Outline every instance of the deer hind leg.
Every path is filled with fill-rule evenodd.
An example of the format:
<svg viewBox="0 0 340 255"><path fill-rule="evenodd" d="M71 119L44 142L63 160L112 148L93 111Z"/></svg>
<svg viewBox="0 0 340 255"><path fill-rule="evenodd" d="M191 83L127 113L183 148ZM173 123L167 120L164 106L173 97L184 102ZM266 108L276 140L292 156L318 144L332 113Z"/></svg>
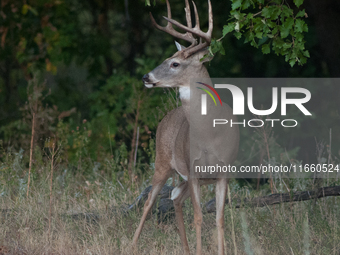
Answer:
<svg viewBox="0 0 340 255"><path fill-rule="evenodd" d="M188 181L189 183L190 194L191 196L194 212L194 221L196 229L196 254L199 255L202 253L201 234L201 227L203 218L202 215L202 211L200 205L200 184L198 179L197 178L193 178Z"/></svg>
<svg viewBox="0 0 340 255"><path fill-rule="evenodd" d="M169 171L166 171L163 166L163 169L160 169L160 171L157 171L157 167L153 177L152 184L152 189L149 194L143 210L143 214L141 218L140 223L134 235L133 240L133 247L136 247L137 242L142 230L144 224L148 214L153 206L154 203L157 197L157 196L167 180L170 176L172 172L170 167L169 166Z"/></svg>
<svg viewBox="0 0 340 255"><path fill-rule="evenodd" d="M173 190L171 198L172 199L174 203L176 219L179 231L181 241L184 254L188 255L190 252L187 240L183 216L183 212L182 207L184 202L190 195L190 191L188 186L188 182L184 181L177 187Z"/></svg>
<svg viewBox="0 0 340 255"><path fill-rule="evenodd" d="M228 179L224 178L222 178L217 180L216 187L216 220L218 244L218 255L224 255L224 213L225 203L227 188Z"/></svg>

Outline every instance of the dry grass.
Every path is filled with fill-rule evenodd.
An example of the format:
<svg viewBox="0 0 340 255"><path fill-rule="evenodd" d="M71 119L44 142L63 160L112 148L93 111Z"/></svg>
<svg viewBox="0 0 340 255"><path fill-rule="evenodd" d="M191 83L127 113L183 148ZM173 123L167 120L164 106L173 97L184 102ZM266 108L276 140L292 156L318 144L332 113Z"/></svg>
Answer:
<svg viewBox="0 0 340 255"><path fill-rule="evenodd" d="M73 180L67 185L60 185L55 182L51 227L51 239L48 234L49 202L49 188L47 182L33 183L30 195L27 200L24 191L13 193L2 193L0 200L1 215L0 220L0 254L155 254L182 254L181 247L176 225L173 221L157 224L157 216L152 216L146 223L139 241L138 253L133 253L131 246L132 237L141 216L141 210L125 214L120 208L125 204L131 203L139 192L125 191L120 187L114 187L109 183L79 185ZM263 208L253 208L233 209L234 232L237 254L339 254L340 249L339 212L340 198L333 197L319 200L314 204L314 200ZM217 250L215 221L214 214L205 214L202 232L203 254L216 254ZM190 248L193 254L195 248L195 230L193 226L193 213L190 200L185 203L184 213ZM225 213L226 230L225 239L228 254L234 254L235 249L232 237L232 228L230 210L226 208ZM206 186L203 202L211 198L211 192Z"/></svg>

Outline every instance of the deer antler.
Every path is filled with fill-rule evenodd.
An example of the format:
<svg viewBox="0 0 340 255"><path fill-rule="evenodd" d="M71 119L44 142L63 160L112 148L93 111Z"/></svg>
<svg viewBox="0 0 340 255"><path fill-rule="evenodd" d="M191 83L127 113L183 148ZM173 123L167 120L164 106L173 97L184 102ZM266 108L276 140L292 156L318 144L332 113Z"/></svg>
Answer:
<svg viewBox="0 0 340 255"><path fill-rule="evenodd" d="M164 17L168 22L167 26L163 27L157 24L150 11L150 16L152 23L156 28L173 36L179 39L182 39L191 43L191 47L197 44L197 42L190 32L186 32L185 34L180 33L173 28L171 22L172 21L171 16L171 11L170 4L168 0L166 0L168 17ZM185 8L187 24L190 28L192 27L190 11L190 8L188 0L184 0L186 1L186 8Z"/></svg>
<svg viewBox="0 0 340 255"><path fill-rule="evenodd" d="M166 27L159 26L155 21L151 13L150 14L151 19L153 24L156 28L169 34L177 38L185 40L192 43L189 47L183 50L184 56L188 57L193 54L210 45L211 41L211 36L213 28L213 17L211 4L210 0L208 0L209 11L209 27L207 32L203 32L200 28L199 21L199 17L195 3L193 2L196 23L194 28L192 28L190 9L188 0L185 0L186 6L185 10L186 14L187 26L184 25L171 18L171 14L170 5L168 0L166 0L168 13L168 17L162 17L168 21L168 23ZM172 26L172 24L187 32L184 34L177 32ZM200 42L201 43L197 44L197 40L193 37L193 34L200 38ZM203 38L204 42L201 42Z"/></svg>

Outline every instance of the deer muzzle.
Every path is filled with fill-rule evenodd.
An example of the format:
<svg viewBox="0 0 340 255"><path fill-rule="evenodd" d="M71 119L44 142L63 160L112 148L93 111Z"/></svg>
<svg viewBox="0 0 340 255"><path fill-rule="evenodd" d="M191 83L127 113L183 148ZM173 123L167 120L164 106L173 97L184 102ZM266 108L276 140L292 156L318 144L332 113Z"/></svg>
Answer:
<svg viewBox="0 0 340 255"><path fill-rule="evenodd" d="M157 82L153 81L152 76L151 78L149 74L150 73L146 74L142 77L143 84L144 82L145 87L150 88L154 87L155 85L156 87Z"/></svg>
<svg viewBox="0 0 340 255"><path fill-rule="evenodd" d="M145 74L142 79L144 83L148 83L149 81L149 74Z"/></svg>

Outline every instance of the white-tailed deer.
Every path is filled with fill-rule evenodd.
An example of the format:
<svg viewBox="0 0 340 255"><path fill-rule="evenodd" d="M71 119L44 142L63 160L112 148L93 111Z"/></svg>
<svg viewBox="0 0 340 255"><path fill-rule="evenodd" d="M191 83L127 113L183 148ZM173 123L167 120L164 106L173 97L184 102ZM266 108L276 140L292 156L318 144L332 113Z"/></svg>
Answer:
<svg viewBox="0 0 340 255"><path fill-rule="evenodd" d="M179 87L182 105L168 113L162 120L157 128L156 141L156 152L155 171L152 182L152 189L145 204L142 217L133 239L133 246L136 247L137 241L141 233L145 220L153 205L158 194L169 177L176 171L185 180L172 191L171 197L174 202L176 217L183 249L185 254L190 254L189 248L186 236L182 208L183 203L190 195L193 204L197 243L196 248L196 254L201 254L201 233L202 213L200 205L200 185L216 182L216 221L218 236L218 255L224 254L224 209L228 180L225 176L215 176L215 178L203 178L190 172L194 165L212 165L217 163L225 165L232 164L236 158L239 144L239 132L237 127L224 127L224 131L219 134L220 129L212 129L212 116L206 116L208 121L194 125L190 119L190 109L201 109L201 96L204 92L198 89L194 91L190 89L190 81L195 80L211 80L203 63L207 58L201 61L208 52L207 48L211 42L211 35L213 28L213 18L210 0L208 0L209 12L209 28L206 33L200 30L198 14L195 4L193 2L195 17L195 27L192 26L189 2L185 0L187 27L181 24L171 18L170 3L166 0L168 17L164 17L168 22L166 27L159 26L150 13L153 25L160 30L180 39L190 42L190 46L186 48L176 42L178 52L166 60L159 66L143 77L144 84L147 88L160 87ZM219 109L224 119L232 119L236 121L232 114L231 108L224 103ZM172 24L187 32L182 34L173 29ZM208 111L216 106L211 102L207 102ZM194 135L197 139L190 139L190 132ZM200 38L199 44L194 36ZM190 155L193 163L191 164Z"/></svg>

